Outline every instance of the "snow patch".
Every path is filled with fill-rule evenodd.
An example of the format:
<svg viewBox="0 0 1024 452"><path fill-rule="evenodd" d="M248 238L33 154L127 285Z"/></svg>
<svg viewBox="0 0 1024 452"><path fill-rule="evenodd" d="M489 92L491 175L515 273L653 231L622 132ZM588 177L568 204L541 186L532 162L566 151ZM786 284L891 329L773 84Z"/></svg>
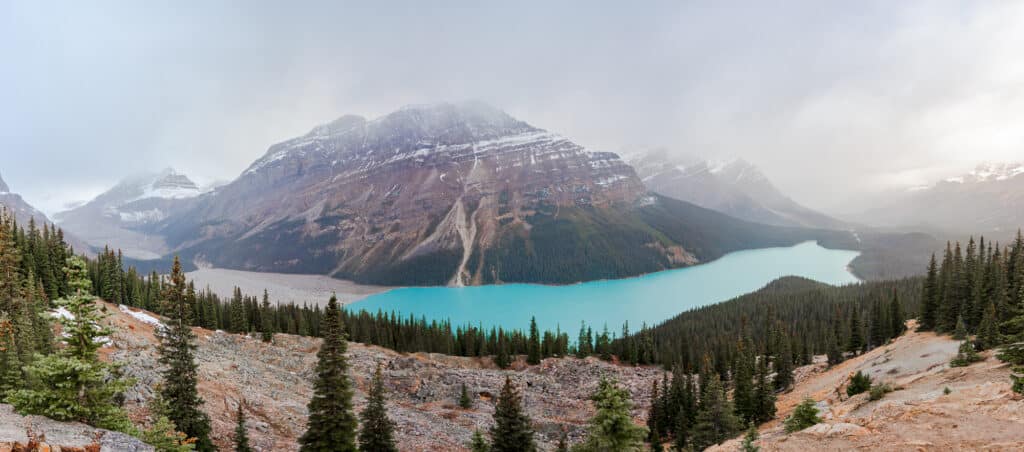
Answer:
<svg viewBox="0 0 1024 452"><path fill-rule="evenodd" d="M126 305L119 305L119 310L123 312L144 323L155 326L159 326L163 323L158 319L144 312L138 311L134 311Z"/></svg>
<svg viewBox="0 0 1024 452"><path fill-rule="evenodd" d="M69 320L74 320L75 316L67 310L63 305L54 310L49 311L49 313L52 317Z"/></svg>

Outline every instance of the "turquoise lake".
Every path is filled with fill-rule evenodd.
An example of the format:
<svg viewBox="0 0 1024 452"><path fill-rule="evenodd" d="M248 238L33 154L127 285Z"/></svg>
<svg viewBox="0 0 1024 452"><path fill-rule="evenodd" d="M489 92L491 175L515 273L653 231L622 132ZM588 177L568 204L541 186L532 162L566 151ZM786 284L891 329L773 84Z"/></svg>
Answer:
<svg viewBox="0 0 1024 452"><path fill-rule="evenodd" d="M449 319L455 326L468 324L523 329L528 327L531 316L536 316L540 330L560 328L574 339L583 320L597 331L605 324L616 334L626 320L632 330L638 330L643 322L654 325L689 309L723 301L757 290L773 280L787 275L800 276L835 285L854 283L859 280L848 271L848 265L859 253L855 251L826 249L811 241L790 247L770 248L733 252L709 263L687 268L664 271L626 279L594 281L570 285L506 284L459 288L447 287L419 287L399 288L371 296L350 305L349 310L386 311L440 320Z"/></svg>

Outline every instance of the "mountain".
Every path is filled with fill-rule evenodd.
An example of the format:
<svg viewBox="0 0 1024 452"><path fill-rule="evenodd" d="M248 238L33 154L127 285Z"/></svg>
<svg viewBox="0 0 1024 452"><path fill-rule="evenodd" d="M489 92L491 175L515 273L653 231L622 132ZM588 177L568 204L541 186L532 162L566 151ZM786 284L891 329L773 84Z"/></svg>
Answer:
<svg viewBox="0 0 1024 452"><path fill-rule="evenodd" d="M800 205L779 191L763 173L754 165L741 159L721 161L710 161L691 156L672 153L664 148L643 153L630 160L646 187L659 194L689 202L745 220L772 225L841 229L849 227L842 222Z"/></svg>
<svg viewBox="0 0 1024 452"><path fill-rule="evenodd" d="M888 227L915 227L959 234L980 232L999 237L1008 237L1024 224L1024 162L1011 163L986 163L963 175L942 180L930 185L916 187L896 193L889 193L877 200L874 207L856 216L857 220Z"/></svg>
<svg viewBox="0 0 1024 452"><path fill-rule="evenodd" d="M612 152L592 152L566 138L528 124L486 104L469 103L410 106L373 120L349 114L301 136L275 145L232 182L189 202L187 207L145 228L161 236L170 250L197 264L245 270L325 274L364 283L396 285L473 284L512 282L562 283L629 276L708 261L736 249L789 244L825 233L751 224L688 203L648 194L633 169Z"/></svg>
<svg viewBox="0 0 1024 452"><path fill-rule="evenodd" d="M55 218L62 227L75 233L96 248L108 246L122 250L127 257L141 259L154 259L170 251L161 236L151 232L149 228L185 209L204 192L186 176L169 168L157 173L143 174L125 179L112 188L87 203L56 214Z"/></svg>
<svg viewBox="0 0 1024 452"><path fill-rule="evenodd" d="M0 205L12 213L20 225L27 225L30 218L34 218L37 224L50 223L49 219L41 212L24 200L19 194L11 192L9 187L0 175Z"/></svg>

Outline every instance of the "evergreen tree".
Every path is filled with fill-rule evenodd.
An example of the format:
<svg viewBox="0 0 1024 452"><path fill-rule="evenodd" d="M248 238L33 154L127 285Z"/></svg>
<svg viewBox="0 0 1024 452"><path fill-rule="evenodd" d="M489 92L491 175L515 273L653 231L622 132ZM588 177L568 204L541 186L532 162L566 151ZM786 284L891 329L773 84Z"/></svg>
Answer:
<svg viewBox="0 0 1024 452"><path fill-rule="evenodd" d="M272 311L270 302L268 292L264 289L263 299L261 307L261 337L263 342L270 342L273 340L273 336L275 332L274 323L272 316Z"/></svg>
<svg viewBox="0 0 1024 452"><path fill-rule="evenodd" d="M850 325L850 329L848 337L846 350L858 355L864 346L864 342L861 329L859 309L854 308L851 313Z"/></svg>
<svg viewBox="0 0 1024 452"><path fill-rule="evenodd" d="M246 420L244 410L243 411L244 400L241 400L238 405L236 417L236 425L234 439L236 452L251 452L251 447L249 446L249 442L245 424Z"/></svg>
<svg viewBox="0 0 1024 452"><path fill-rule="evenodd" d="M734 414L734 410L726 395L717 373L712 372L701 390L702 395L700 403L692 433L692 445L699 450L718 444L734 435L737 431L740 424Z"/></svg>
<svg viewBox="0 0 1024 452"><path fill-rule="evenodd" d="M21 361L15 348L14 327L6 312L0 313L0 402L4 401L9 393L22 388L24 381L21 368L22 368Z"/></svg>
<svg viewBox="0 0 1024 452"><path fill-rule="evenodd" d="M754 400L754 416L752 420L756 423L762 423L775 418L776 410L776 398L773 385L769 379L769 370L767 364L766 359L760 359L757 364L755 375Z"/></svg>
<svg viewBox="0 0 1024 452"><path fill-rule="evenodd" d="M953 339L960 340L966 340L968 333L962 316L958 316L957 319L955 328L953 332Z"/></svg>
<svg viewBox="0 0 1024 452"><path fill-rule="evenodd" d="M185 292L185 276L179 260L175 256L169 281L163 295L164 311L168 318L167 324L157 330L159 361L164 368L163 373L164 383L159 393L166 404L166 415L179 430L195 440L196 451L213 451L214 447L209 437L211 429L208 416L198 408L204 403L197 392L198 370L194 355L196 337L190 328L192 309L188 304Z"/></svg>
<svg viewBox="0 0 1024 452"><path fill-rule="evenodd" d="M660 433L664 420L664 415L661 409L663 405L662 399L659 388L658 380L652 381L651 396L651 406L648 412L648 416L646 421L649 433L649 440L653 443L656 439L660 441Z"/></svg>
<svg viewBox="0 0 1024 452"><path fill-rule="evenodd" d="M236 287L234 289L234 295L230 304L230 331L236 333L248 333L248 326L246 320L242 294L240 288Z"/></svg>
<svg viewBox="0 0 1024 452"><path fill-rule="evenodd" d="M105 316L97 308L94 297L89 291L91 287L86 263L81 257L70 257L64 270L72 296L55 302L67 313L60 317L65 336L65 347L58 352L37 360L25 368L30 386L7 394L7 400L19 413L40 415L63 421L79 421L102 428L125 431L131 427L127 415L116 401L120 394L131 383L119 378L116 366L100 361L97 352L112 331L101 324Z"/></svg>
<svg viewBox="0 0 1024 452"><path fill-rule="evenodd" d="M473 407L473 403L472 399L469 394L465 383L461 383L461 391L459 400L459 404L460 408L465 409L470 409Z"/></svg>
<svg viewBox="0 0 1024 452"><path fill-rule="evenodd" d="M900 337L906 329L905 319L905 315L897 293L894 291L889 307L889 319L891 323L890 332L891 337Z"/></svg>
<svg viewBox="0 0 1024 452"><path fill-rule="evenodd" d="M756 427L753 423L750 423L747 431L741 444L741 452L759 452L760 448L753 443L758 440L759 436L758 431Z"/></svg>
<svg viewBox="0 0 1024 452"><path fill-rule="evenodd" d="M793 384L793 371L792 354L788 337L783 337L780 343L781 347L779 350L774 362L774 369L776 374L773 380L776 390L784 390Z"/></svg>
<svg viewBox="0 0 1024 452"><path fill-rule="evenodd" d="M959 347L957 356L952 359L950 363L950 367L964 367L981 360L982 358L976 351L971 341L968 340L961 343Z"/></svg>
<svg viewBox="0 0 1024 452"><path fill-rule="evenodd" d="M630 413L632 405L627 391L621 388L612 380L602 378L596 391L591 398L595 405L596 413L591 419L586 440L575 448L581 451L589 451L600 452L607 451L638 452L644 449L644 440L648 432L643 428L633 423Z"/></svg>
<svg viewBox="0 0 1024 452"><path fill-rule="evenodd" d="M376 370L368 397L367 405L360 417L361 425L359 436L359 450L363 452L398 452L393 437L393 423L388 419L386 409L384 384L380 364Z"/></svg>
<svg viewBox="0 0 1024 452"><path fill-rule="evenodd" d="M541 348L539 332L536 322L535 317L531 317L529 333L529 340L527 350L527 364L534 365L540 364L541 356Z"/></svg>
<svg viewBox="0 0 1024 452"><path fill-rule="evenodd" d="M733 400L737 417L746 422L756 419L758 409L754 386L755 358L752 352L748 351L749 347L745 340L740 340L737 346L737 351L733 381Z"/></svg>
<svg viewBox="0 0 1024 452"><path fill-rule="evenodd" d="M353 413L352 404L353 391L347 374L348 364L346 356L347 344L341 318L341 311L336 297L332 295L321 321L322 343L317 355L316 377L314 381L314 394L308 405L309 417L306 431L299 440L301 451L315 452L340 451L357 451L355 443L357 421Z"/></svg>
<svg viewBox="0 0 1024 452"><path fill-rule="evenodd" d="M490 452L491 450L490 445L484 437L480 430L476 430L473 434L469 447L471 452Z"/></svg>
<svg viewBox="0 0 1024 452"><path fill-rule="evenodd" d="M819 412L813 399L809 398L805 398L794 410L792 414L784 422L785 429L787 433L791 433L799 431L821 422L821 420L818 416Z"/></svg>
<svg viewBox="0 0 1024 452"><path fill-rule="evenodd" d="M871 386L872 382L871 377L859 371L857 373L851 376L846 391L848 396L853 396L867 391Z"/></svg>
<svg viewBox="0 0 1024 452"><path fill-rule="evenodd" d="M521 406L521 397L516 389L512 384L510 377L506 376L506 380L498 398L493 417L495 422L491 430L491 451L496 452L533 452L537 449L534 440L534 432L531 426L531 422Z"/></svg>
<svg viewBox="0 0 1024 452"><path fill-rule="evenodd" d="M983 349L987 349L992 348L998 345L1000 341L996 315L996 309L995 304L990 302L985 310L978 328L978 333L976 343Z"/></svg>

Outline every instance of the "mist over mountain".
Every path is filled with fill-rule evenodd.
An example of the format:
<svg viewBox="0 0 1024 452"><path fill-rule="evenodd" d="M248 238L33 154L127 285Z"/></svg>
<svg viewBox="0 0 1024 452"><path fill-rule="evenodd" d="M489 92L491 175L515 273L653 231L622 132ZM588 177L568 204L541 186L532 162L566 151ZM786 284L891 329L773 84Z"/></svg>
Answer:
<svg viewBox="0 0 1024 452"><path fill-rule="evenodd" d="M646 187L653 191L663 195L686 201L742 219L764 224L839 229L847 227L843 222L800 205L784 194L754 165L740 158L721 160L709 160L661 148L638 153L630 158L629 163L634 166Z"/></svg>
<svg viewBox="0 0 1024 452"><path fill-rule="evenodd" d="M936 231L946 234L974 234L983 233L994 237L1007 238L1024 224L1024 162L995 162L979 165L971 171L929 184L891 192L875 198L873 207L851 217L856 220L884 227Z"/></svg>

